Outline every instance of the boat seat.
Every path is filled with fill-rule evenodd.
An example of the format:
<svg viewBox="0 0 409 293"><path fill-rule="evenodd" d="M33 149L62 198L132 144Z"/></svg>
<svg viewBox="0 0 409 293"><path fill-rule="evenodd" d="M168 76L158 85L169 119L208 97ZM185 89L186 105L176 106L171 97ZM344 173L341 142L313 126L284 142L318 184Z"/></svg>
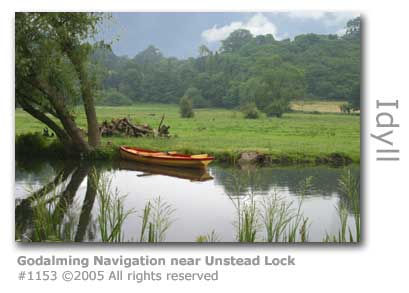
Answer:
<svg viewBox="0 0 409 293"><path fill-rule="evenodd" d="M197 155L192 155L191 158L207 158L208 156L208 154L201 154Z"/></svg>
<svg viewBox="0 0 409 293"><path fill-rule="evenodd" d="M160 152L153 153L149 152L145 152L139 151L132 149L127 149L127 151L135 154L150 155L163 155L166 153Z"/></svg>

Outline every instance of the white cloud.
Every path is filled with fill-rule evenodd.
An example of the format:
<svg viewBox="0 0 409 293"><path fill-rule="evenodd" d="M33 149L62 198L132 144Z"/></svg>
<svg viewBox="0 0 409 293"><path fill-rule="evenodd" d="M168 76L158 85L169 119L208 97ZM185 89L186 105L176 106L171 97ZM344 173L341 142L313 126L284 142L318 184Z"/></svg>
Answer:
<svg viewBox="0 0 409 293"><path fill-rule="evenodd" d="M291 11L293 12L289 12L285 13L288 17L293 18L304 20L313 19L313 20L317 20L321 19L325 17L326 12L320 11Z"/></svg>
<svg viewBox="0 0 409 293"><path fill-rule="evenodd" d="M303 21L311 20L318 21L322 21L323 25L330 26L343 24L350 19L354 18L360 15L359 13L355 12L348 11L336 12L314 11L291 11L293 12L288 12L282 13L286 16L293 19Z"/></svg>
<svg viewBox="0 0 409 293"><path fill-rule="evenodd" d="M325 20L324 18L324 23L329 26L334 25L341 25L339 24L345 25L348 20L358 17L360 14L361 13L351 12L332 12L334 13L329 13L329 15Z"/></svg>
<svg viewBox="0 0 409 293"><path fill-rule="evenodd" d="M246 22L242 22L238 21L236 22L232 22L227 25L219 27L215 26L202 32L202 38L209 43L214 42L220 41L225 39L234 31L238 29L245 29L250 31L254 36L261 35L272 34L275 38L277 33L277 28L270 20L260 13L258 13L252 17Z"/></svg>

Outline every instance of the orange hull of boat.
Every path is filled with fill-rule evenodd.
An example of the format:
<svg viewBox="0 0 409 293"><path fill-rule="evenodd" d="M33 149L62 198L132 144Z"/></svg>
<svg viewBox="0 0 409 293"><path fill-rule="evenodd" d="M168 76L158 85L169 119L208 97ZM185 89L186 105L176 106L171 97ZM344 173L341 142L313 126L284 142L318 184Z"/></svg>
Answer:
<svg viewBox="0 0 409 293"><path fill-rule="evenodd" d="M164 152L148 150L125 146L120 146L120 154L121 158L138 162L142 163L176 167L191 168L198 168L202 169L207 167L207 165L213 161L215 157L208 156L207 154L193 155L187 155L174 152Z"/></svg>

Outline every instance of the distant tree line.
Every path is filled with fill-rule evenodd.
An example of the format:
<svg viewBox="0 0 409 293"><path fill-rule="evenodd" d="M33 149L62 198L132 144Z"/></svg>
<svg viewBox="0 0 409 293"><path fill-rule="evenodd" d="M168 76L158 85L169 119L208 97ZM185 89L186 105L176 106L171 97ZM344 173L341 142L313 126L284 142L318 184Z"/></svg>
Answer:
<svg viewBox="0 0 409 293"><path fill-rule="evenodd" d="M289 106L287 101L295 99L316 99L349 100L355 108L359 108L360 92L360 17L347 22L346 34L342 36L310 34L296 36L293 41L288 39L278 41L271 35L253 36L248 30L240 29L235 31L226 39L222 41L221 48L217 51L213 52L203 45L199 47L199 57L182 60L172 57L166 58L155 46L150 46L131 59L127 57L118 57L109 50L99 50L94 53L94 57L104 68L103 88L99 103L109 105L128 104L134 102L178 103L183 96L191 98L194 107L218 107L231 108L255 103L257 108L272 116Z"/></svg>

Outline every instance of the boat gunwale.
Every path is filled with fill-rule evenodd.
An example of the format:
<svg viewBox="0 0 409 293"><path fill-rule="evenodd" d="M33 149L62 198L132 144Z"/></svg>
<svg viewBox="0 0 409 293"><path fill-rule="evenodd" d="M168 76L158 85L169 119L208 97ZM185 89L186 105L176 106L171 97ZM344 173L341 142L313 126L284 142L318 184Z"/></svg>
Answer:
<svg viewBox="0 0 409 293"><path fill-rule="evenodd" d="M129 149L133 149L140 152L152 153L161 153L158 151L148 150L125 146L120 146L120 151L123 151L130 155L137 156L145 158L149 158L161 160L169 160L190 161L209 161L214 160L214 157L210 156L202 158L192 158L191 155L177 154L173 155L168 155L165 157L156 156L150 155L145 155L134 153L128 150Z"/></svg>

